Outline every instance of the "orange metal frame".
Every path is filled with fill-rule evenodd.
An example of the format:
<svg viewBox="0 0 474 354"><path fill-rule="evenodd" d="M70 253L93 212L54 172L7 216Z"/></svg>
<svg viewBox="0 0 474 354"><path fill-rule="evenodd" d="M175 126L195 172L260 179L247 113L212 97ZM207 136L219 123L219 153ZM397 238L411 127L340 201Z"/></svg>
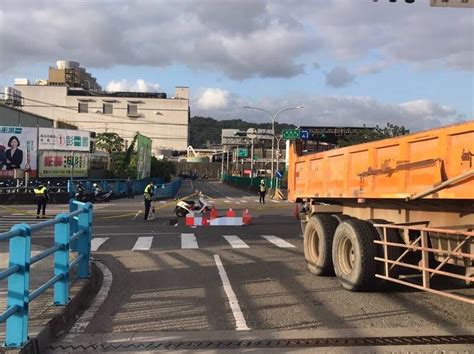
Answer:
<svg viewBox="0 0 474 354"><path fill-rule="evenodd" d="M389 281L432 293L472 304L474 304L474 298L434 289L431 289L430 280L433 276L438 275L461 280L472 283L474 282L474 276L464 276L448 271L441 270L441 268L449 262L453 257L466 259L468 264L474 260L474 255L465 253L459 251L463 245L474 239L474 232L413 226L405 226L389 224L376 224L375 227L383 229L383 240L374 240L375 243L383 246L384 254L383 258L375 257L375 260L384 264L384 274L376 274L376 277ZM460 242L455 247L452 251L448 250L429 248L429 241L430 234L443 234L447 239L451 236L461 237L465 238ZM422 284L416 284L400 279L391 276L389 271L396 266L408 268L420 271L422 278ZM401 230L405 232L414 231L420 232L420 236L412 241L405 239L405 243L399 243L387 242L387 229L394 229ZM410 252L421 252L421 260L420 265L416 265L405 263L401 260ZM396 260L391 260L387 258L388 252L388 247L398 247L406 249ZM443 261L435 268L429 267L429 253L445 256Z"/></svg>

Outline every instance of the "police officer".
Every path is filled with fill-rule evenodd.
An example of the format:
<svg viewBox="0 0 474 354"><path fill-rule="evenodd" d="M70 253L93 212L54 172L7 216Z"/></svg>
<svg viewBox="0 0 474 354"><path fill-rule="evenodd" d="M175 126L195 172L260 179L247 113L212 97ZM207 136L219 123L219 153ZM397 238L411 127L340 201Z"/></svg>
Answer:
<svg viewBox="0 0 474 354"><path fill-rule="evenodd" d="M265 204L265 196L266 190L265 181L262 179L260 183L259 190L259 203L261 203Z"/></svg>
<svg viewBox="0 0 474 354"><path fill-rule="evenodd" d="M45 218L45 212L48 200L49 200L48 190L44 185L40 183L37 188L34 189L35 196L35 200L37 205L37 219L41 218L40 217L40 211L42 211L42 218Z"/></svg>
<svg viewBox="0 0 474 354"><path fill-rule="evenodd" d="M154 192L154 182L152 181L150 181L148 185L145 187L144 194L145 211L144 216L144 220L148 220L149 215L151 206L152 199Z"/></svg>

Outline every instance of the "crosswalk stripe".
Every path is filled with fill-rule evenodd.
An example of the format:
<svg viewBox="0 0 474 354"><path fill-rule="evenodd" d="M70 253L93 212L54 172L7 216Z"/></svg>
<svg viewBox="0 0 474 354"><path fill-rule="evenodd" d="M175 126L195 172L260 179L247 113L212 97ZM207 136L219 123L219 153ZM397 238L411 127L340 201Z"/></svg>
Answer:
<svg viewBox="0 0 474 354"><path fill-rule="evenodd" d="M151 247L153 241L153 237L138 237L138 238L135 244L132 249L133 251L144 250L149 250Z"/></svg>
<svg viewBox="0 0 474 354"><path fill-rule="evenodd" d="M279 203L279 201L273 200L269 200L274 203Z"/></svg>
<svg viewBox="0 0 474 354"><path fill-rule="evenodd" d="M264 235L260 236L262 237L268 240L268 241L281 248L295 248L295 246L284 240L278 237L271 235Z"/></svg>
<svg viewBox="0 0 474 354"><path fill-rule="evenodd" d="M108 237L103 237L105 238L93 238L91 242L91 250L92 252L97 251L99 247L109 239Z"/></svg>
<svg viewBox="0 0 474 354"><path fill-rule="evenodd" d="M197 242L195 235L192 233L184 233L182 234L181 235L181 243L182 249L195 249L199 248Z"/></svg>
<svg viewBox="0 0 474 354"><path fill-rule="evenodd" d="M242 240L237 236L235 235L223 235L223 239L224 237L230 245L234 248L249 248L249 246Z"/></svg>

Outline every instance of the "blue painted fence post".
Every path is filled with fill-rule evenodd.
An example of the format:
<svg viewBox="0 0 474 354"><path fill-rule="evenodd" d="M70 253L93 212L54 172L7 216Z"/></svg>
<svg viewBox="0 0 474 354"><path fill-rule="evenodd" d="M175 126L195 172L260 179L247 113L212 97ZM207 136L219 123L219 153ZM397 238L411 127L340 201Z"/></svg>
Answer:
<svg viewBox="0 0 474 354"><path fill-rule="evenodd" d="M78 255L82 254L85 256L78 262L78 274L77 278L81 279L88 278L90 275L89 264L91 248L92 221L92 214L93 208L91 203L87 203L85 206L87 210L78 216L78 230L83 230L86 232L78 238Z"/></svg>
<svg viewBox="0 0 474 354"><path fill-rule="evenodd" d="M62 275L62 279L54 284L54 305L66 305L69 300L69 249L70 227L67 214L59 214L55 217L61 221L55 225L55 244L63 247L54 253L54 276Z"/></svg>
<svg viewBox="0 0 474 354"><path fill-rule="evenodd" d="M20 265L20 270L8 277L8 308L12 307L16 305L21 309L7 319L6 326L6 334L5 343L6 347L20 347L28 340L28 330L29 314L28 316L29 300L30 272L31 238L31 229L29 225L25 224L19 224L13 226L11 230L21 230L21 235L13 238L10 241L9 252L10 256L9 263L9 267L16 265Z"/></svg>
<svg viewBox="0 0 474 354"><path fill-rule="evenodd" d="M78 224L77 217L73 217L71 218L70 219L70 234L76 233L78 230ZM75 202L74 204L74 199L70 199L69 204L69 212L71 213L77 210L78 206ZM77 252L78 248L78 240L76 239L77 240L73 240L70 244L71 251Z"/></svg>

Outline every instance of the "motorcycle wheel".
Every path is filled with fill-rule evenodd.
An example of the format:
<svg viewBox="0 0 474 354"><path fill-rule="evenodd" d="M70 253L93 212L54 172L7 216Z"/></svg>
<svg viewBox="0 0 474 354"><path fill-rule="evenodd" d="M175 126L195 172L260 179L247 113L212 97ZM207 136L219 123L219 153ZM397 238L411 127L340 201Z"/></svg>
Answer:
<svg viewBox="0 0 474 354"><path fill-rule="evenodd" d="M179 217L184 217L187 213L187 211L181 208L177 208L176 211L176 216Z"/></svg>

